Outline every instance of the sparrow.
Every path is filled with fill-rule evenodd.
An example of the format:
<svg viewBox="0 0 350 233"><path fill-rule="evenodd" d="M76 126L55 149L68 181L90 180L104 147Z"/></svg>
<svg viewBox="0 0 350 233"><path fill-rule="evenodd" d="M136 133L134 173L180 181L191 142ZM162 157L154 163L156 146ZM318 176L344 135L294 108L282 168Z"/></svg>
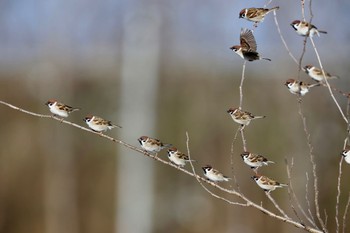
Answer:
<svg viewBox="0 0 350 233"><path fill-rule="evenodd" d="M257 184L257 185L265 191L269 193L277 188L281 188L288 185L280 183L265 176L260 175L256 175L251 177Z"/></svg>
<svg viewBox="0 0 350 233"><path fill-rule="evenodd" d="M318 83L312 84L308 84L304 82L295 80L293 79L288 79L285 83L285 84L291 93L294 94L298 95L303 96L308 93L310 88L321 85Z"/></svg>
<svg viewBox="0 0 350 233"><path fill-rule="evenodd" d="M138 140L142 148L143 149L148 152L153 153L153 152L157 153L161 151L163 149L168 148L172 146L171 144L163 144L160 140L153 138L151 138L147 136L141 136Z"/></svg>
<svg viewBox="0 0 350 233"><path fill-rule="evenodd" d="M171 162L181 167L184 167L186 164L186 162L193 162L196 160L189 160L189 157L183 153L178 150L178 149L174 147L170 147L172 148L169 148L167 152L168 152L168 157Z"/></svg>
<svg viewBox="0 0 350 233"><path fill-rule="evenodd" d="M250 121L254 119L266 118L265 117L267 116L255 116L249 112L241 110L242 109L236 108L231 108L227 110L227 113L229 113L234 121L237 123L241 124L242 126L249 125Z"/></svg>
<svg viewBox="0 0 350 233"><path fill-rule="evenodd" d="M314 25L310 24L307 22L298 20L294 20L290 25L292 26L298 35L305 36L309 36L309 34L312 38L315 34L318 36L320 36L320 33L328 34L327 33L326 31L318 30Z"/></svg>
<svg viewBox="0 0 350 233"><path fill-rule="evenodd" d="M322 70L314 66L309 64L304 67L305 72L314 80L318 82L325 82ZM332 75L325 71L325 76L327 80L334 79L340 78L338 76Z"/></svg>
<svg viewBox="0 0 350 233"><path fill-rule="evenodd" d="M274 163L273 161L269 161L268 159L263 156L259 154L251 153L247 151L241 154L241 156L244 162L253 169L255 170L262 166L267 165L270 163Z"/></svg>
<svg viewBox="0 0 350 233"><path fill-rule="evenodd" d="M204 172L204 175L210 180L214 182L219 182L228 181L231 179L225 176L217 170L213 168L209 165L207 165L203 167L202 168Z"/></svg>
<svg viewBox="0 0 350 233"><path fill-rule="evenodd" d="M111 121L105 120L97 116L94 116L90 114L83 119L92 130L97 132L101 132L109 130L115 128L115 127L122 128L121 126L117 125L111 123Z"/></svg>
<svg viewBox="0 0 350 233"><path fill-rule="evenodd" d="M72 112L80 110L80 108L74 108L72 107L59 102L58 101L54 99L50 99L44 104L47 105L49 108L50 112L54 114L56 116L64 117L68 117L68 115Z"/></svg>
<svg viewBox="0 0 350 233"><path fill-rule="evenodd" d="M341 154L344 158L347 163L350 164L350 149L348 146L347 148L343 150Z"/></svg>
<svg viewBox="0 0 350 233"><path fill-rule="evenodd" d="M239 18L243 18L249 21L255 22L255 24L256 24L263 21L265 16L269 13L275 10L279 10L279 6L277 6L270 9L266 8L246 8L241 10L239 14Z"/></svg>
<svg viewBox="0 0 350 233"><path fill-rule="evenodd" d="M271 61L271 59L262 57L260 55L257 51L257 45L253 34L251 30L242 28L241 30L240 37L240 45L235 45L229 48L237 54L243 59L250 61L265 59L266 60Z"/></svg>

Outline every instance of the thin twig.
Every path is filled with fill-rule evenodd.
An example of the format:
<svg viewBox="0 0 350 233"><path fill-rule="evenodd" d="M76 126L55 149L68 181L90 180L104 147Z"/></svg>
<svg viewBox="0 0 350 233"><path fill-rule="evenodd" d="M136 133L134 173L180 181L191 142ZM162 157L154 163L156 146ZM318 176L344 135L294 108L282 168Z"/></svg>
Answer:
<svg viewBox="0 0 350 233"><path fill-rule="evenodd" d="M230 163L231 161L231 174L234 182L239 193L240 191L241 193L240 188L240 187L236 178L234 168L234 158L233 160L234 154L234 145L237 139L238 133L240 129L241 128L238 128L235 133L234 137L232 141L231 148Z"/></svg>
<svg viewBox="0 0 350 233"><path fill-rule="evenodd" d="M242 126L241 125L240 130L242 139L243 149L244 151L248 151L247 148L247 144L244 134L244 128L246 127Z"/></svg>
<svg viewBox="0 0 350 233"><path fill-rule="evenodd" d="M336 212L335 216L336 226L336 232L339 233L340 224L339 221L339 206L341 191L340 187L341 185L342 167L343 160L343 156L341 156L339 164L338 178L337 189L336 206ZM345 150L345 147L344 148Z"/></svg>
<svg viewBox="0 0 350 233"><path fill-rule="evenodd" d="M314 50L317 58L324 77L325 82L328 88L330 94L340 113L346 123L349 124L348 120L342 110L338 102L335 97L331 88L326 77L326 74L323 67L319 54L312 37L310 37L310 40L312 44Z"/></svg>
<svg viewBox="0 0 350 233"><path fill-rule="evenodd" d="M345 233L346 223L347 223L346 220L350 204L350 192L348 195L348 199L344 212L343 216L342 233Z"/></svg>
<svg viewBox="0 0 350 233"><path fill-rule="evenodd" d="M302 17L303 21L306 21L305 12L305 1L303 0L301 0L301 5Z"/></svg>
<svg viewBox="0 0 350 233"><path fill-rule="evenodd" d="M309 199L309 193L308 188L309 180L309 176L307 172L306 173L306 177L305 192L305 198L308 208L308 210L310 217L315 224L315 220L311 211L311 205Z"/></svg>
<svg viewBox="0 0 350 233"><path fill-rule="evenodd" d="M275 24L277 28L277 30L281 40L289 55L294 61L297 65L298 63L298 61L292 53L289 48L281 32L277 18L276 11L273 11Z"/></svg>
<svg viewBox="0 0 350 233"><path fill-rule="evenodd" d="M239 88L240 94L240 102L239 109L242 109L243 99L243 85L245 77L245 75L246 61L245 59L243 65L242 69L242 73L241 80Z"/></svg>
<svg viewBox="0 0 350 233"><path fill-rule="evenodd" d="M314 202L316 211L316 215L321 225L322 229L326 232L327 232L326 227L323 220L322 219L320 214L319 203L319 197L318 199L319 193L318 184L317 167L313 150L313 147L311 141L311 134L310 134L307 126L306 119L302 111L301 102L298 102L298 106L299 110L298 112L302 121L303 127L307 141L307 144L309 148L310 161L312 165L312 169L314 182Z"/></svg>
<svg viewBox="0 0 350 233"><path fill-rule="evenodd" d="M245 203L233 202L225 198L214 193L204 186L199 177L196 173L195 169L192 162L190 150L189 145L189 136L187 131L186 134L186 138L187 154L189 158L189 162L191 166L192 172L195 176L198 182L202 187L205 191L206 191L211 195L216 198L224 201L228 203L228 204L242 206L249 206Z"/></svg>
<svg viewBox="0 0 350 233"><path fill-rule="evenodd" d="M299 210L303 215L313 226L317 228L317 226L312 218L312 215L310 218L307 214L302 207L297 197L293 186L291 172L292 174L292 169L294 165L294 161L292 157L291 165L289 166L287 159L286 157L285 160L287 171L288 180L289 180L288 186L288 190L290 203L295 214L301 223L302 221L297 212L294 208L292 204L292 200L293 198L297 205Z"/></svg>
<svg viewBox="0 0 350 233"><path fill-rule="evenodd" d="M269 192L265 192L266 195L270 200L278 211L287 219L289 219L288 215L283 211L277 203L272 197Z"/></svg>

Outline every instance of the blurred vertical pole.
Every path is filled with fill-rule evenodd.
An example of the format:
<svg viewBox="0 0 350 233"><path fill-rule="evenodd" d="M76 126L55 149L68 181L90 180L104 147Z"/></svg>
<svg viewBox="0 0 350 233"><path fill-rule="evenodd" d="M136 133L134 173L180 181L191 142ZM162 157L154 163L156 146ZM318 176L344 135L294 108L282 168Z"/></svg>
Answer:
<svg viewBox="0 0 350 233"><path fill-rule="evenodd" d="M160 7L155 0L147 1L134 1L126 0L124 4L122 48L122 68L121 72L122 80L120 90L121 106L119 110L119 119L125 127L120 131L122 139L133 144L137 144L137 138L145 134L154 135L155 128L159 62L160 30L161 17L160 12ZM153 218L154 186L154 170L153 161L146 161L127 150L118 146L119 151L117 161L116 211L117 215L115 232L122 233L148 233L153 232Z"/></svg>
<svg viewBox="0 0 350 233"><path fill-rule="evenodd" d="M64 133L64 125L56 123L54 130L48 130L47 127L41 127L40 132L42 145L41 149L45 155L44 172L45 221L45 232L48 233L78 233L78 220L76 176L74 158L72 151L72 137L67 130ZM40 85L39 99L43 102L49 98L55 98L56 95L66 101L71 100L71 95L70 82L61 80L57 75L58 71L48 62L39 65L39 77L41 78ZM60 90L65 93L62 96L56 92Z"/></svg>
<svg viewBox="0 0 350 233"><path fill-rule="evenodd" d="M76 176L76 167L74 162L74 158L72 140L72 136L69 131L65 131L63 124L56 124L56 128L51 132L44 128L41 133L42 137L43 146L42 150L46 152L45 173L45 216L46 233L75 233L79 232ZM75 25L71 23L75 17L70 10L79 7L76 2L48 0L42 5L46 20L42 24L42 28L43 41L41 58L43 62L39 64L38 68L40 71L40 97L41 101L45 101L49 98L56 98L63 102L74 106L74 103L69 102L72 98L73 91L71 77L67 76L68 71L73 65L70 57L73 45L69 35L70 29ZM64 70L57 69L56 64L61 64Z"/></svg>

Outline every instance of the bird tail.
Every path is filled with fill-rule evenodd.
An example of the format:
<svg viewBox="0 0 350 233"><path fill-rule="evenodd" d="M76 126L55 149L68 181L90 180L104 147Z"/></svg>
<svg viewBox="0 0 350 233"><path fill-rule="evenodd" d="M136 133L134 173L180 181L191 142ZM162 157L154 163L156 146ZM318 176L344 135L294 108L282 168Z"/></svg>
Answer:
<svg viewBox="0 0 350 233"><path fill-rule="evenodd" d="M276 10L280 9L279 8L279 6L277 6L272 8L268 11L270 12Z"/></svg>
<svg viewBox="0 0 350 233"><path fill-rule="evenodd" d="M334 75L329 78L330 79L341 79L339 78L341 77Z"/></svg>
<svg viewBox="0 0 350 233"><path fill-rule="evenodd" d="M116 128L122 128L122 127L118 125L112 124L112 126L111 124L112 128L118 127Z"/></svg>
<svg viewBox="0 0 350 233"><path fill-rule="evenodd" d="M286 184L280 183L278 187L282 187L280 188L285 187L289 185Z"/></svg>
<svg viewBox="0 0 350 233"><path fill-rule="evenodd" d="M265 116L254 116L254 119L261 119L267 117Z"/></svg>
<svg viewBox="0 0 350 233"><path fill-rule="evenodd" d="M232 179L230 178L225 176L223 177L224 181L228 181Z"/></svg>
<svg viewBox="0 0 350 233"><path fill-rule="evenodd" d="M162 148L164 149L165 148L169 148L173 146L172 144L163 144Z"/></svg>
<svg viewBox="0 0 350 233"><path fill-rule="evenodd" d="M78 111L82 109L80 108L72 108L70 112Z"/></svg>
<svg viewBox="0 0 350 233"><path fill-rule="evenodd" d="M322 30L318 30L319 33L327 34L327 32Z"/></svg>
<svg viewBox="0 0 350 233"><path fill-rule="evenodd" d="M308 86L310 88L318 86L320 86L320 83L314 83L316 84L312 84Z"/></svg>

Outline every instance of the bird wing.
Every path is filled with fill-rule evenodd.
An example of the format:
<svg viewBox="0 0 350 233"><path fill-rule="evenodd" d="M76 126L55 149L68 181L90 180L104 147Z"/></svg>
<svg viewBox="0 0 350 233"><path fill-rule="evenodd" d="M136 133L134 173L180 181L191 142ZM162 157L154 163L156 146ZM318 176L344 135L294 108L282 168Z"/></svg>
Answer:
<svg viewBox="0 0 350 233"><path fill-rule="evenodd" d="M253 34L251 30L247 29L243 29L241 30L240 39L240 44L242 48L243 49L247 51L257 51L257 45Z"/></svg>

